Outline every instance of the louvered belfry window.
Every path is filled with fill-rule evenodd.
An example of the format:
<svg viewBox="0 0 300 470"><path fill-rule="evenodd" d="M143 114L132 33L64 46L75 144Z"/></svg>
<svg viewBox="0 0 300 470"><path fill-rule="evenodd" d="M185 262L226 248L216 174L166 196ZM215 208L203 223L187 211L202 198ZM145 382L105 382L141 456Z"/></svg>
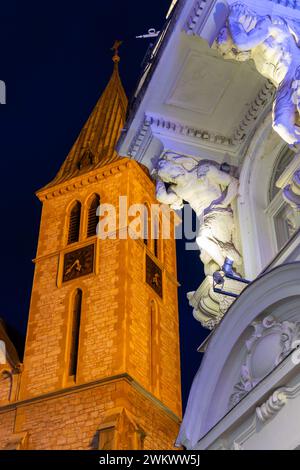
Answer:
<svg viewBox="0 0 300 470"><path fill-rule="evenodd" d="M96 235L97 226L99 221L99 218L97 214L97 210L100 204L100 198L98 195L94 195L94 196L91 201L88 211L87 233L87 237L91 237Z"/></svg>
<svg viewBox="0 0 300 470"><path fill-rule="evenodd" d="M68 240L68 244L71 244L78 241L79 239L80 226L81 210L81 206L80 202L77 201L72 208L70 214L69 225Z"/></svg>
<svg viewBox="0 0 300 470"><path fill-rule="evenodd" d="M82 307L82 291L79 289L77 289L73 299L72 314L72 318L70 346L69 372L69 376L76 376L78 357L79 336L80 330L81 309Z"/></svg>

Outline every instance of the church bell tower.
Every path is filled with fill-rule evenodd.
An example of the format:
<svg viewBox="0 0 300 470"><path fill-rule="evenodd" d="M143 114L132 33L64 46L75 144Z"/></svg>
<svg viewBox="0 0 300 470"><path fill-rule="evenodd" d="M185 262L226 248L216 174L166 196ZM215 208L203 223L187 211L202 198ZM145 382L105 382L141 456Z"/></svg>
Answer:
<svg viewBox="0 0 300 470"><path fill-rule="evenodd" d="M156 203L154 185L145 169L134 160L118 157L115 147L125 120L127 100L119 75L119 58L117 44L115 48L113 72L109 82L54 180L37 193L43 206L32 293L22 376L14 423L10 432L26 435L29 449L172 449L178 432L181 410L179 338L175 239L162 239L160 232L157 239L141 237L136 239L123 236L127 231L129 219L119 220L115 232L105 239L96 236L99 219L98 208L106 204L114 206L118 215L121 201L126 197L128 206L142 204L148 207Z"/></svg>

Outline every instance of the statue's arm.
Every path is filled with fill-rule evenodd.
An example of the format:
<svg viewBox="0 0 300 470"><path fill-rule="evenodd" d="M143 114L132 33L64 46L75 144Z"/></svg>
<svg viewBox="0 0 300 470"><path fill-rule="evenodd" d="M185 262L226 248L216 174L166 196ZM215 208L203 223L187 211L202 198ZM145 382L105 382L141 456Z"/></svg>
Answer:
<svg viewBox="0 0 300 470"><path fill-rule="evenodd" d="M171 189L167 189L164 182L161 180L159 178L156 182L156 197L158 201L164 204L168 204L169 205L175 209L179 209L183 206L183 202L181 198L173 191Z"/></svg>
<svg viewBox="0 0 300 470"><path fill-rule="evenodd" d="M255 47L260 44L269 37L270 33L269 31L270 23L266 18L259 20L254 28L247 33L242 24L238 19L233 16L229 16L229 20L228 18L230 32L234 42L238 49L242 51L247 51Z"/></svg>
<svg viewBox="0 0 300 470"><path fill-rule="evenodd" d="M224 199L221 203L222 206L227 207L231 204L238 194L238 190L239 184L238 179L235 178L227 173L216 168L212 166L207 174L208 178L210 178L216 183L222 186L227 189L227 193Z"/></svg>

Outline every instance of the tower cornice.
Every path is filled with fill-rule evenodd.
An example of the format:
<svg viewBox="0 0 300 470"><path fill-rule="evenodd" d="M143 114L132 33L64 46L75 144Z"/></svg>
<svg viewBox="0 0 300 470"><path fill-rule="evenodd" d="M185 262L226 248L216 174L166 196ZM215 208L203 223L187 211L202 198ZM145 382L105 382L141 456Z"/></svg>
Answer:
<svg viewBox="0 0 300 470"><path fill-rule="evenodd" d="M146 175L146 170L141 167L141 165L134 160L125 157L123 158L119 157L118 160L112 163L76 177L53 186L43 188L37 191L36 194L40 201L43 202L50 199L76 191L81 188L112 176L117 173L125 171L129 168L135 168L144 176L144 183L153 186L152 180Z"/></svg>

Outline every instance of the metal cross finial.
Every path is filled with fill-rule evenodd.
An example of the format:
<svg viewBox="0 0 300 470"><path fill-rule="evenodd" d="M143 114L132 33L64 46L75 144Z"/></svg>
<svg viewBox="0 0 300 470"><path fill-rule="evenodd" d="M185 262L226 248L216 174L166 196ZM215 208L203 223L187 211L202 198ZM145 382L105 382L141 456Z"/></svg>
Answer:
<svg viewBox="0 0 300 470"><path fill-rule="evenodd" d="M119 53L119 49L123 41L117 40L116 40L112 48L111 48L115 53L113 57L113 60L115 63L120 61Z"/></svg>

